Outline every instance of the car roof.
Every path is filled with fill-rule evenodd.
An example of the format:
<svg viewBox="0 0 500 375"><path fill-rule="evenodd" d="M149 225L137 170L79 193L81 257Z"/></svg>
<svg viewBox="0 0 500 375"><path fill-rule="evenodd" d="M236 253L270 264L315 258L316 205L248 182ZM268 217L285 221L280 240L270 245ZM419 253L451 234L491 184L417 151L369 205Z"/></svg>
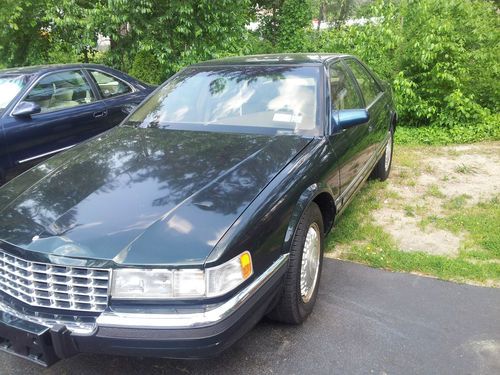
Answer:
<svg viewBox="0 0 500 375"><path fill-rule="evenodd" d="M88 68L111 69L103 65L95 64L81 64L62 64L42 65L11 68L0 70L0 75L7 74L35 74L48 72L55 71L63 69L77 69Z"/></svg>
<svg viewBox="0 0 500 375"><path fill-rule="evenodd" d="M253 55L229 57L205 61L194 65L195 66L220 66L243 65L305 65L316 64L314 65L324 64L333 59L350 56L345 54L321 53L283 53L281 54L273 54Z"/></svg>
<svg viewBox="0 0 500 375"><path fill-rule="evenodd" d="M350 56L345 54L321 53L283 53L279 54L267 54L257 55L237 56L205 61L192 66L211 66L250 65L299 65L324 64L333 59ZM77 64L63 64L41 65L12 68L4 69L0 70L0 74L31 74L42 73L64 69L74 69L91 68L110 69L109 67L97 64L86 64L81 63Z"/></svg>

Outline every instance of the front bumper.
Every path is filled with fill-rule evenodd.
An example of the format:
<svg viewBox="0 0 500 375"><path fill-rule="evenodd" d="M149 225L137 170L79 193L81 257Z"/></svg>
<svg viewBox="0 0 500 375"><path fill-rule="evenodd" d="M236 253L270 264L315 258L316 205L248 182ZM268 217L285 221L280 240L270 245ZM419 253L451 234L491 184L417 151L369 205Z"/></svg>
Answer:
<svg viewBox="0 0 500 375"><path fill-rule="evenodd" d="M125 312L108 309L99 316L93 325L53 320L47 321L35 316L20 313L8 306L0 303L0 349L28 359L42 365L48 366L60 359L70 357L78 353L100 353L137 356L175 358L202 358L214 356L226 349L253 327L269 309L271 304L281 289L280 285L288 263L288 253L280 257L272 266L245 288L223 303L197 312L176 313L140 312Z"/></svg>

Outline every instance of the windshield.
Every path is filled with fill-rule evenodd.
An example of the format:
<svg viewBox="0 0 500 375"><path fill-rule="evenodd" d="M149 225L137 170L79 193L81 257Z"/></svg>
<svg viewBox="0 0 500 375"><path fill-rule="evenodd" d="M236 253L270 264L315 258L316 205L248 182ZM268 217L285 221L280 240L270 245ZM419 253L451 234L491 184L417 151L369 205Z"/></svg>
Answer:
<svg viewBox="0 0 500 375"><path fill-rule="evenodd" d="M244 132L266 134L288 134L315 135L319 134L318 98L319 94L319 68L310 66L302 67L278 66L241 66L237 67L205 67L189 68L183 71L167 83L153 96L139 107L131 116L126 124L138 127L231 132Z"/></svg>
<svg viewBox="0 0 500 375"><path fill-rule="evenodd" d="M28 77L24 75L4 75L0 77L0 111L3 111L20 91L21 91L28 81Z"/></svg>

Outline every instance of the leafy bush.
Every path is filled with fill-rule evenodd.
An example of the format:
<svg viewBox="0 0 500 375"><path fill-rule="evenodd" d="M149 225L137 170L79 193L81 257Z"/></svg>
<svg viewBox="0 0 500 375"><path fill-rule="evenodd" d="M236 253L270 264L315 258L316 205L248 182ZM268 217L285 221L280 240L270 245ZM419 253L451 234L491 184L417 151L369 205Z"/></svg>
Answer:
<svg viewBox="0 0 500 375"><path fill-rule="evenodd" d="M418 145L422 144L435 145L443 145L455 143L470 143L488 140L500 140L500 114L496 114L487 116L484 122L479 123L474 126L464 126L440 127L435 125L418 127L406 126L399 126L395 134L395 142L399 144Z"/></svg>
<svg viewBox="0 0 500 375"><path fill-rule="evenodd" d="M458 140L472 140L499 135L494 129L499 124L491 123L500 106L499 64L500 58L500 25L496 7L492 2L475 0L402 0L397 4L380 0L370 7L368 13L372 18L364 25L346 26L319 33L311 33L309 50L352 53L364 60L383 78L392 83L397 104L399 116L403 124L414 127L431 126L428 130L418 130L430 136L440 128L447 129L439 139L454 137Z"/></svg>
<svg viewBox="0 0 500 375"><path fill-rule="evenodd" d="M429 142L467 141L498 138L498 114L500 107L500 24L499 9L495 2L480 0L377 0L357 6L354 0L143 0L84 1L66 0L3 0L0 12L0 64L5 67L59 62L94 61L118 68L148 82L159 83L186 65L207 59L239 54L287 52L339 52L357 55L392 85L401 123L416 130L401 131L401 140L413 137ZM323 31L313 30L311 26L312 8L319 17L326 10L335 15L333 28ZM95 43L99 34L110 37L112 48L106 53L95 52ZM349 25L344 18L365 16L365 23ZM260 28L251 34L245 27L252 20L259 20ZM355 8L360 10L358 15L350 16Z"/></svg>
<svg viewBox="0 0 500 375"><path fill-rule="evenodd" d="M258 30L254 33L249 45L251 53L255 54L266 53L289 52L299 52L303 51L307 43L307 29L311 28L312 11L311 0L279 0L257 1L253 0L256 4L255 8L256 16L259 26Z"/></svg>
<svg viewBox="0 0 500 375"><path fill-rule="evenodd" d="M148 83L157 84L161 83L166 77L166 69L164 69L154 54L149 51L142 50L136 54L131 68L129 74L133 76L138 79Z"/></svg>
<svg viewBox="0 0 500 375"><path fill-rule="evenodd" d="M303 50L306 44L306 31L309 26L310 29L311 19L311 5L309 0L286 0L283 4L277 16L277 21L279 25L277 36L276 49L280 51L295 52L299 52Z"/></svg>

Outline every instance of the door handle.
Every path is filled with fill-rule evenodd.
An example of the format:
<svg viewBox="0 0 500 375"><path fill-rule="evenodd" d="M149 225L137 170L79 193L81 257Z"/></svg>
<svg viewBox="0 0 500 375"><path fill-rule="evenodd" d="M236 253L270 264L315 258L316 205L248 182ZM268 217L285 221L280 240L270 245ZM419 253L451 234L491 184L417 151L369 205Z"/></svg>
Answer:
<svg viewBox="0 0 500 375"><path fill-rule="evenodd" d="M103 110L105 111L98 111L93 113L93 117L95 118L99 118L107 116L107 110Z"/></svg>
<svg viewBox="0 0 500 375"><path fill-rule="evenodd" d="M127 104L123 106L121 110L123 111L121 112L127 115L131 113L136 107L138 105L131 104Z"/></svg>

